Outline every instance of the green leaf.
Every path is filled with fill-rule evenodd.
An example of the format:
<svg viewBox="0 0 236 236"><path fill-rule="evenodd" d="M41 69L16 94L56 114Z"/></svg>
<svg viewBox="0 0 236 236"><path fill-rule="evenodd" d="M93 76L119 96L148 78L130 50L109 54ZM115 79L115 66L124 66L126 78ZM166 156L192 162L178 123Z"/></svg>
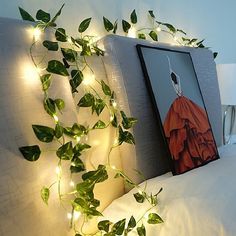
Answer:
<svg viewBox="0 0 236 236"><path fill-rule="evenodd" d="M143 224L139 227L137 227L137 230L138 236L146 236L146 230L144 225Z"/></svg>
<svg viewBox="0 0 236 236"><path fill-rule="evenodd" d="M48 98L44 100L44 108L47 113L51 116L53 116L56 112L56 106L54 100L50 98Z"/></svg>
<svg viewBox="0 0 236 236"><path fill-rule="evenodd" d="M48 40L44 40L46 41L43 41L43 46L45 47L50 51L57 51L58 49L58 42L53 42Z"/></svg>
<svg viewBox="0 0 236 236"><path fill-rule="evenodd" d="M62 42L67 42L67 38L66 34L65 29L61 28L58 28L55 33L56 40Z"/></svg>
<svg viewBox="0 0 236 236"><path fill-rule="evenodd" d="M95 99L95 101L93 105L93 110L95 110L97 115L99 116L103 110L106 105L104 101L101 99Z"/></svg>
<svg viewBox="0 0 236 236"><path fill-rule="evenodd" d="M112 95L110 87L102 80L101 81L102 89L104 94L108 96L111 96Z"/></svg>
<svg viewBox="0 0 236 236"><path fill-rule="evenodd" d="M63 145L58 149L56 153L59 158L63 160L68 160L72 159L73 154L73 150L72 143L71 141L69 142L68 142Z"/></svg>
<svg viewBox="0 0 236 236"><path fill-rule="evenodd" d="M129 119L123 111L120 111L121 115L123 120L122 119L122 124L125 129L129 129L134 126L137 122L137 119L132 117L129 117Z"/></svg>
<svg viewBox="0 0 236 236"><path fill-rule="evenodd" d="M123 131L120 125L119 128L119 134L118 141L120 146L123 142L125 142L131 144L135 144L135 141L133 136L130 132L126 131Z"/></svg>
<svg viewBox="0 0 236 236"><path fill-rule="evenodd" d="M116 234L117 235L122 235L123 233L124 232L126 219L123 219L115 223L112 227L112 232Z"/></svg>
<svg viewBox="0 0 236 236"><path fill-rule="evenodd" d="M64 100L60 99L55 99L54 101L56 106L58 109L60 111L65 108L65 104Z"/></svg>
<svg viewBox="0 0 236 236"><path fill-rule="evenodd" d="M60 61L54 60L52 60L48 62L48 64L47 71L52 73L64 76L68 76L69 74L64 65Z"/></svg>
<svg viewBox="0 0 236 236"><path fill-rule="evenodd" d="M93 129L102 129L106 128L106 124L102 121L100 120L97 122L96 123L93 127Z"/></svg>
<svg viewBox="0 0 236 236"><path fill-rule="evenodd" d="M108 233L109 232L109 228L111 224L112 223L108 220L102 220L104 221L100 221L98 224L98 229L102 231L104 231Z"/></svg>
<svg viewBox="0 0 236 236"><path fill-rule="evenodd" d="M33 130L36 136L41 142L45 142L47 143L52 142L52 141L54 137L54 129L51 128L46 126L38 125L32 125Z"/></svg>
<svg viewBox="0 0 236 236"><path fill-rule="evenodd" d="M162 25L166 26L172 33L176 33L176 30L174 26L170 24L166 23L162 23Z"/></svg>
<svg viewBox="0 0 236 236"><path fill-rule="evenodd" d="M35 22L35 19L26 11L20 7L18 7L20 12L20 14L23 20L34 22Z"/></svg>
<svg viewBox="0 0 236 236"><path fill-rule="evenodd" d="M38 145L34 145L32 146L24 146L19 148L19 150L25 159L29 161L37 161L39 159L41 152L41 151Z"/></svg>
<svg viewBox="0 0 236 236"><path fill-rule="evenodd" d="M113 33L116 34L118 27L118 21L117 19L114 23Z"/></svg>
<svg viewBox="0 0 236 236"><path fill-rule="evenodd" d="M180 29L177 29L176 31L181 33L185 35L186 35L188 34L184 31Z"/></svg>
<svg viewBox="0 0 236 236"><path fill-rule="evenodd" d="M55 136L57 139L61 138L64 132L64 128L60 125L57 123L55 127Z"/></svg>
<svg viewBox="0 0 236 236"><path fill-rule="evenodd" d="M51 18L50 19L50 14L40 9L40 10L37 11L36 15L36 19L39 20L44 21L42 22L48 23L49 22Z"/></svg>
<svg viewBox="0 0 236 236"><path fill-rule="evenodd" d="M137 22L137 17L135 9L134 9L131 14L130 17L131 22L132 24L136 24Z"/></svg>
<svg viewBox="0 0 236 236"><path fill-rule="evenodd" d="M59 15L60 17L61 13L61 12L65 4L64 3L56 14L51 21L53 24L55 22Z"/></svg>
<svg viewBox="0 0 236 236"><path fill-rule="evenodd" d="M83 33L89 26L92 18L88 18L84 20L80 23L78 31L81 33Z"/></svg>
<svg viewBox="0 0 236 236"><path fill-rule="evenodd" d="M75 136L80 136L84 134L85 132L86 134L86 130L85 126L75 123L74 123L72 127L72 131Z"/></svg>
<svg viewBox="0 0 236 236"><path fill-rule="evenodd" d="M130 23L124 20L122 20L122 27L124 32L127 33L128 33L128 32L131 27Z"/></svg>
<svg viewBox="0 0 236 236"><path fill-rule="evenodd" d="M135 227L136 227L136 221L134 217L132 215L128 223L128 228L131 229Z"/></svg>
<svg viewBox="0 0 236 236"><path fill-rule="evenodd" d="M89 45L85 44L82 46L82 52L79 54L82 56L91 56L92 54L91 47Z"/></svg>
<svg viewBox="0 0 236 236"><path fill-rule="evenodd" d="M150 16L153 18L155 18L155 16L153 12L153 10L150 10L148 11Z"/></svg>
<svg viewBox="0 0 236 236"><path fill-rule="evenodd" d="M70 82L71 90L72 88L72 93L77 92L77 88L81 83L83 79L83 73L79 70L72 70L71 73L71 77L72 79L68 82Z"/></svg>
<svg viewBox="0 0 236 236"><path fill-rule="evenodd" d="M146 39L146 38L145 34L141 33L139 33L138 36L139 39Z"/></svg>
<svg viewBox="0 0 236 236"><path fill-rule="evenodd" d="M158 214L154 213L150 213L148 216L148 218L147 222L150 224L157 224L165 222L162 220L162 219Z"/></svg>
<svg viewBox="0 0 236 236"><path fill-rule="evenodd" d="M71 173L78 173L85 170L85 166L81 159L77 156L74 156L72 159L72 163L74 164L71 164L70 169Z"/></svg>
<svg viewBox="0 0 236 236"><path fill-rule="evenodd" d="M85 182L85 180L89 180L90 182L94 182L94 184L99 183L105 181L108 177L106 169L107 168L103 165L99 165L97 169L98 170L90 171L82 175L82 178Z"/></svg>
<svg viewBox="0 0 236 236"><path fill-rule="evenodd" d="M107 29L105 30L109 32L109 31L113 30L114 27L111 21L110 21L105 17L103 15L103 20L104 28Z"/></svg>
<svg viewBox="0 0 236 236"><path fill-rule="evenodd" d="M75 62L77 57L77 52L69 48L61 48L61 51L65 59L70 62Z"/></svg>
<svg viewBox="0 0 236 236"><path fill-rule="evenodd" d="M133 193L134 197L138 203L143 203L145 201L145 197L140 193L138 192L134 194Z"/></svg>
<svg viewBox="0 0 236 236"><path fill-rule="evenodd" d="M113 127L117 128L118 126L118 122L117 117L114 113L113 118L113 119L111 123Z"/></svg>
<svg viewBox="0 0 236 236"><path fill-rule="evenodd" d="M41 197L44 202L44 203L48 205L48 201L50 196L50 189L46 187L43 187L40 192L41 193Z"/></svg>
<svg viewBox="0 0 236 236"><path fill-rule="evenodd" d="M104 51L96 46L93 45L93 49L95 52L97 56L101 56L99 55L104 56Z"/></svg>
<svg viewBox="0 0 236 236"><path fill-rule="evenodd" d="M154 31L150 31L149 35L154 41L158 41L158 37L156 32Z"/></svg>
<svg viewBox="0 0 236 236"><path fill-rule="evenodd" d="M218 53L219 52L214 52L213 55L214 59L217 57Z"/></svg>
<svg viewBox="0 0 236 236"><path fill-rule="evenodd" d="M51 74L45 74L41 76L40 75L41 84L42 82L42 87L43 91L47 91L49 88L51 84L51 76L52 78Z"/></svg>
<svg viewBox="0 0 236 236"><path fill-rule="evenodd" d="M74 149L74 153L82 152L83 150L91 148L91 146L85 143L77 143L74 147L73 151Z"/></svg>
<svg viewBox="0 0 236 236"><path fill-rule="evenodd" d="M88 107L93 106L93 105L95 101L95 100L94 96L90 93L86 93L80 100L78 104L76 104L80 107Z"/></svg>

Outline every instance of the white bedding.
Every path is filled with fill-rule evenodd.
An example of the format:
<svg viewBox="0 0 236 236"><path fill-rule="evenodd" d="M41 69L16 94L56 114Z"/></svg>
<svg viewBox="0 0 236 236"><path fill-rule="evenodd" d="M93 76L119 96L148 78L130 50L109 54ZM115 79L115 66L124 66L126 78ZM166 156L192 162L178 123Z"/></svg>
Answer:
<svg viewBox="0 0 236 236"><path fill-rule="evenodd" d="M207 236L235 236L236 234L236 145L230 145L219 148L221 159L212 162L204 166L178 176L172 176L168 174L148 180L147 191L155 193L163 186L163 190L159 196L159 202L157 212L162 217L165 223L157 225L146 225L147 236L196 236L200 235ZM116 221L125 218L129 218L132 214L136 218L140 217L148 206L148 205L136 203L132 194L138 190L133 190L115 201L104 211L104 216L112 221ZM130 235L136 235L135 233Z"/></svg>

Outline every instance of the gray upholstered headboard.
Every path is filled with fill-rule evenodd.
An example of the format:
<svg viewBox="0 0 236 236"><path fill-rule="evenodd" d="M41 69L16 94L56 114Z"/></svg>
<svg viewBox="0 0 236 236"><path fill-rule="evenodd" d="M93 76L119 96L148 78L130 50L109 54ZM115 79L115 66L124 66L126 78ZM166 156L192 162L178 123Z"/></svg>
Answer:
<svg viewBox="0 0 236 236"><path fill-rule="evenodd" d="M118 36L110 35L101 40L106 50L106 55L104 59L105 65L107 72L109 83L117 93L119 105L125 110L138 119L138 123L134 129L134 133L136 141L135 149L129 146L125 147L126 150L121 150L123 166L124 170L140 181L134 173L132 175L132 168L136 168L143 172L146 178L149 178L163 174L169 170L163 141L158 123L145 82L142 71L136 48L136 44L141 44L175 49L179 49L179 46L172 46L160 43L156 44L142 40ZM221 145L222 139L222 121L220 99L215 63L211 51L206 49L197 49L189 47L182 47L181 50L190 52L202 92L206 107L217 145Z"/></svg>

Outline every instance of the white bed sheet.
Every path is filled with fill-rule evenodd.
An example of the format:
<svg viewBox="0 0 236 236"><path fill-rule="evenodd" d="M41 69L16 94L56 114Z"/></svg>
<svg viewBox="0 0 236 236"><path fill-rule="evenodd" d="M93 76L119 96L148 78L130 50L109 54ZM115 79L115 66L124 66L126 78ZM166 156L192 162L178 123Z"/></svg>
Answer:
<svg viewBox="0 0 236 236"><path fill-rule="evenodd" d="M165 223L157 225L150 225L146 224L147 236L197 236L201 235L206 236L235 236L236 234L236 145L229 145L219 148L221 159L212 162L202 167L198 168L179 176L173 176L169 173L165 175L148 180L147 191L155 193L163 186L163 190L159 197L159 202L157 212L162 217ZM138 190L131 190L130 192L113 202L104 212L104 217L112 221L116 221L124 218L128 218L132 215L138 219L150 205L136 203L132 194ZM136 235L135 232L130 235Z"/></svg>

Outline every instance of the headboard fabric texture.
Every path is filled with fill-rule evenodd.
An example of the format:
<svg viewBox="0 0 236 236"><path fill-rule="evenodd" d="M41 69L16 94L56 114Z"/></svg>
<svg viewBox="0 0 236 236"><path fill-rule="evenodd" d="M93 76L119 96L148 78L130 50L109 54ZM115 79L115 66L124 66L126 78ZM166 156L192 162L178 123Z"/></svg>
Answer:
<svg viewBox="0 0 236 236"><path fill-rule="evenodd" d="M107 71L108 80L112 88L116 90L118 102L121 108L129 112L132 116L138 118L138 123L133 129L136 142L135 148L129 145L121 147L121 152L123 168L131 177L139 182L142 180L133 169L138 169L144 174L145 178L149 178L163 174L170 170L167 161L163 140L156 116L153 109L151 99L146 86L143 73L141 67L136 48L137 44L162 47L179 50L180 46L173 46L161 43L153 43L143 40L111 35L104 37L101 42L104 46L106 53L104 60L105 67ZM197 49L190 47L181 47L182 51L190 52L195 68L211 124L217 145L220 146L222 142L222 123L220 99L215 63L213 59L213 55L211 51L206 49Z"/></svg>

